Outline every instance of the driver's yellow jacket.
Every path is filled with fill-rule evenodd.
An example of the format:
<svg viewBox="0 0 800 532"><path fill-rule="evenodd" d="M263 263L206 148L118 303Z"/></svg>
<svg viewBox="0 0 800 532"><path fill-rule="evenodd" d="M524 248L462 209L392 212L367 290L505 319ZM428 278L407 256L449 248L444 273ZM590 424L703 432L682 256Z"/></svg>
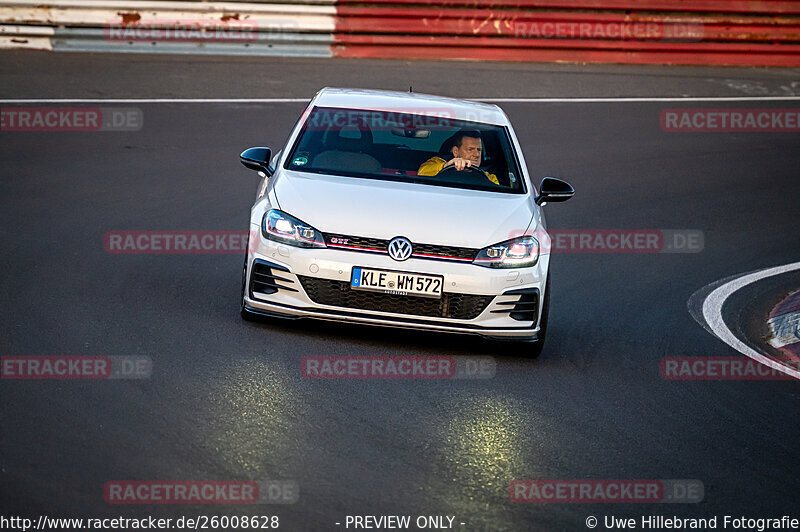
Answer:
<svg viewBox="0 0 800 532"><path fill-rule="evenodd" d="M423 163L419 168L417 174L424 176L433 176L439 173L447 162L442 157L434 156ZM499 182L495 174L487 173L488 178L495 184L499 185Z"/></svg>

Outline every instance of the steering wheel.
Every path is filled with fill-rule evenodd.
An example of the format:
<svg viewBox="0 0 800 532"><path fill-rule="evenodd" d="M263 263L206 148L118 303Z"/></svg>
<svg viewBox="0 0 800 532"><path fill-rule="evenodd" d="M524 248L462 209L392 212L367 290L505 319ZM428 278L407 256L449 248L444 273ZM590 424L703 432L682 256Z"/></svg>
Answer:
<svg viewBox="0 0 800 532"><path fill-rule="evenodd" d="M457 170L454 165L450 165L442 168L435 176L439 176L444 174L453 172L455 173L467 171L480 175L486 179L491 182L488 175L486 171L477 166L472 165L466 166L461 170Z"/></svg>

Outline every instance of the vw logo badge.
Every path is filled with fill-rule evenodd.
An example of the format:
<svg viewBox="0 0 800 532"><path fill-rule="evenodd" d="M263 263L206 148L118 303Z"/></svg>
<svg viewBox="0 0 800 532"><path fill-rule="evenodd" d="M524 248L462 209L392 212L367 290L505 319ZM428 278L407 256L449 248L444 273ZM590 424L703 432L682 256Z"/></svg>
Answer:
<svg viewBox="0 0 800 532"><path fill-rule="evenodd" d="M395 237L390 242L388 248L388 253L391 258L397 261L405 261L410 257L413 251L411 243L408 239L401 237Z"/></svg>

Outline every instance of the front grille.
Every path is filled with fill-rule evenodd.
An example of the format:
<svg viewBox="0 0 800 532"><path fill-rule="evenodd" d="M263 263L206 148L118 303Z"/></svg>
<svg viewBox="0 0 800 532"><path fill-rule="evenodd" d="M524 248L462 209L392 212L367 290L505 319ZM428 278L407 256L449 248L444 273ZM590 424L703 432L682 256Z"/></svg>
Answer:
<svg viewBox="0 0 800 532"><path fill-rule="evenodd" d="M478 249L449 246L416 243L412 243L413 252L412 257L424 259L461 261L465 262L474 260L478 253ZM329 233L323 234L326 245L333 248L357 251L365 251L381 253L387 253L389 240Z"/></svg>
<svg viewBox="0 0 800 532"><path fill-rule="evenodd" d="M374 238L350 236L346 235L325 233L323 235L326 245L333 247L350 248L361 248L353 251L363 250L367 250L387 252L389 241Z"/></svg>
<svg viewBox="0 0 800 532"><path fill-rule="evenodd" d="M431 245L423 244L412 244L414 255L432 255L450 258L467 259L470 261L474 260L479 250L468 248L464 248L448 246Z"/></svg>
<svg viewBox="0 0 800 532"><path fill-rule="evenodd" d="M476 318L489 304L495 296L488 296L448 293L444 293L441 299L413 296L405 296L358 290L352 290L348 282L301 276L297 276L301 284L312 301L319 304L340 307L411 315L468 320Z"/></svg>

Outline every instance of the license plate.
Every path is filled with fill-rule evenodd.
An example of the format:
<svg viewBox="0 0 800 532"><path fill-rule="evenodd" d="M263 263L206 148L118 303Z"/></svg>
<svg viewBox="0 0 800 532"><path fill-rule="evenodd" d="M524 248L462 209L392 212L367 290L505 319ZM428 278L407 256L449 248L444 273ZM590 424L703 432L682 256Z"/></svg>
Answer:
<svg viewBox="0 0 800 532"><path fill-rule="evenodd" d="M438 298L442 297L443 276L383 270L378 270L354 267L352 271L351 282L351 289L377 291L389 294L402 295L411 295Z"/></svg>

